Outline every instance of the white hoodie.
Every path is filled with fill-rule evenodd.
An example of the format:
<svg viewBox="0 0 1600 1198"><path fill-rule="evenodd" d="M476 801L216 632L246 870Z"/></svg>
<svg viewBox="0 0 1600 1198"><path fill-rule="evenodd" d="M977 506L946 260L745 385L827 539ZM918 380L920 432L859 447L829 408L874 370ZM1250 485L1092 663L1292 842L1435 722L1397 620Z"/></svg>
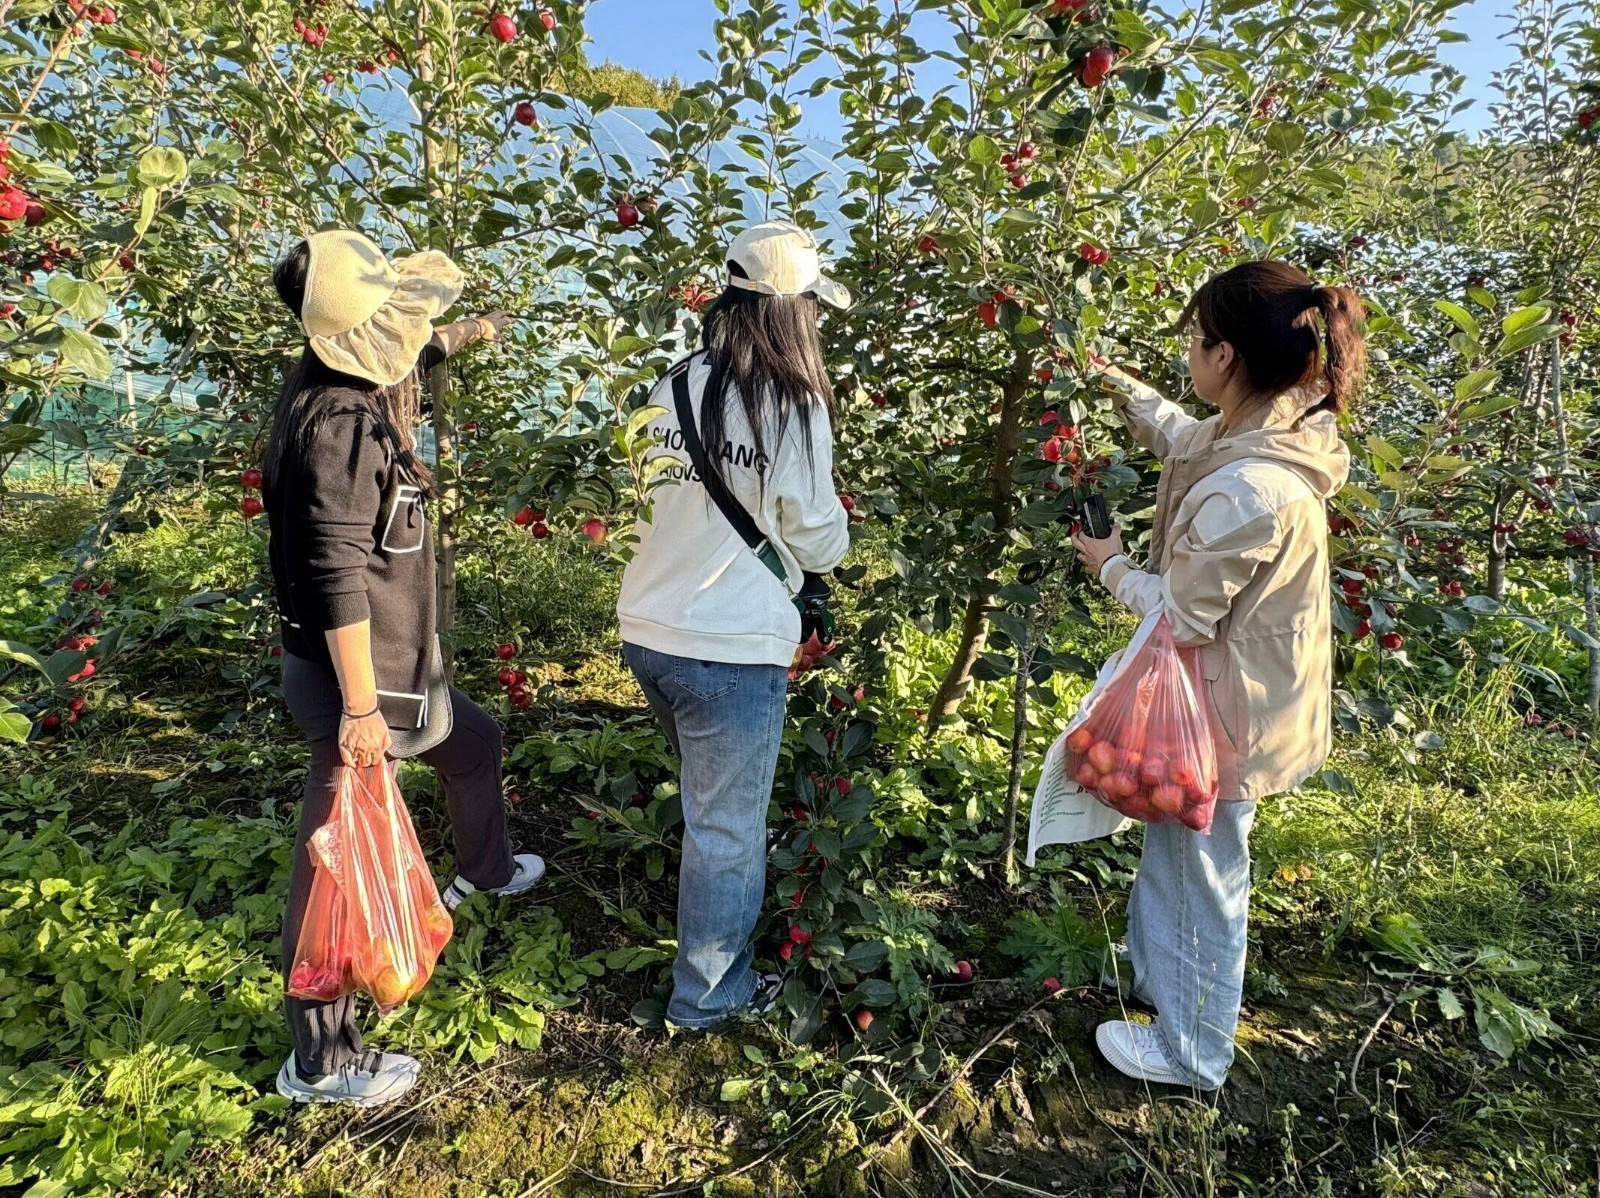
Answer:
<svg viewBox="0 0 1600 1198"><path fill-rule="evenodd" d="M848 548L848 517L833 487L831 426L821 405L811 411L811 454L808 459L797 414L791 416L762 486L755 465L754 441L739 398L730 386L726 396L726 444L705 447L731 491L775 548L789 576L788 589L755 555L712 502L693 469L683 443L669 382L662 380L649 401L667 410L648 426L657 444L650 457L670 456L681 465L667 467L652 494L652 519L638 524L639 543L623 577L617 608L623 641L678 656L725 663L791 665L799 638L799 617L791 596L802 584L802 572L822 573L840 564ZM689 391L697 418L709 368L704 355L697 355L689 369ZM763 432L771 454L771 433Z"/></svg>

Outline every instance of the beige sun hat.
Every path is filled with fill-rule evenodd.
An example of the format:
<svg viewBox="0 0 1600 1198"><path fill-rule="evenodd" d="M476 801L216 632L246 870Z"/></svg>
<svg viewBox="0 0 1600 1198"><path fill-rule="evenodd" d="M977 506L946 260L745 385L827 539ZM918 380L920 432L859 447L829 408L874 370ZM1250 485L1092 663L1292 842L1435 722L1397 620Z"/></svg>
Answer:
<svg viewBox="0 0 1600 1198"><path fill-rule="evenodd" d="M433 322L457 300L466 282L460 269L441 251L425 251L406 256L391 264L374 242L356 231L339 229L315 233L306 239L310 251L300 320L313 352L330 368L385 386L397 384L416 368L418 356L433 335Z"/></svg>
<svg viewBox="0 0 1600 1198"><path fill-rule="evenodd" d="M824 274L815 239L807 232L788 222L770 221L752 226L735 238L728 250L727 259L740 267L748 277L731 276L729 282L732 287L777 296L794 296L810 294L836 308L848 308L851 302L849 290Z"/></svg>

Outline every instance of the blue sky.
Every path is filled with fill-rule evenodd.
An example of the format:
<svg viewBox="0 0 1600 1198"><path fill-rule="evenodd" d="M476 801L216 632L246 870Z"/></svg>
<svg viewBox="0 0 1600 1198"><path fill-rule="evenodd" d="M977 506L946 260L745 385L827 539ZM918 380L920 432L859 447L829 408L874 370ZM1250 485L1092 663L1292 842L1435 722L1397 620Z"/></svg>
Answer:
<svg viewBox="0 0 1600 1198"><path fill-rule="evenodd" d="M687 80L703 77L705 64L698 53L713 46L712 25L717 13L713 0L593 0L586 23L592 41L591 56L594 60L609 59L662 78L676 75ZM1462 130L1477 131L1487 124L1491 77L1505 56L1498 39L1507 27L1507 18L1514 9L1514 0L1471 0L1453 13L1451 26L1468 36L1469 41L1444 47L1446 61L1467 76L1466 93L1477 102L1456 120ZM839 118L828 101L808 102L803 130L811 135L832 140L839 129Z"/></svg>

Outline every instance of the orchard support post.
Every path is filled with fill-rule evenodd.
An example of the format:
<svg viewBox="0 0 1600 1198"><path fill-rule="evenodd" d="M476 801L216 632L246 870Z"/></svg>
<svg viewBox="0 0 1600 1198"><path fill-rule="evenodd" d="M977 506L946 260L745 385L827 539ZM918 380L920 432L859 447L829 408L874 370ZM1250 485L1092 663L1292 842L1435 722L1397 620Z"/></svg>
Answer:
<svg viewBox="0 0 1600 1198"><path fill-rule="evenodd" d="M454 475L455 430L450 400L448 367L442 361L429 371L426 380L432 410L431 421L435 440L436 468L435 524L437 580L437 628L444 645L446 677L454 677L454 657L451 642L456 617L458 536L456 522L460 497ZM426 0L419 0L416 17L416 74L426 96L418 105L421 129L422 188L430 198L428 240L431 247L449 251L449 233L444 220L444 195L440 180L441 148L436 122L435 64L427 27L430 6ZM450 10L445 7L445 19L450 21Z"/></svg>
<svg viewBox="0 0 1600 1198"><path fill-rule="evenodd" d="M1586 704L1593 724L1600 728L1600 599L1597 595L1597 580L1593 556L1584 554L1577 568L1584 604L1584 628L1589 638L1586 696ZM1571 455L1566 416L1563 399L1561 346L1558 338L1551 343L1550 394L1556 435L1559 467L1569 509L1577 505L1571 476Z"/></svg>

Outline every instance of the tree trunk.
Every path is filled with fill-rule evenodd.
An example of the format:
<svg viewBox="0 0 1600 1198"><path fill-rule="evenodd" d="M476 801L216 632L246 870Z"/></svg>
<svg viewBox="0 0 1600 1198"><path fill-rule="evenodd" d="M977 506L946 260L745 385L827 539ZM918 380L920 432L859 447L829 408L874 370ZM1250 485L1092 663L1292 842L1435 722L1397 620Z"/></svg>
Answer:
<svg viewBox="0 0 1600 1198"><path fill-rule="evenodd" d="M1032 667L1035 611L1030 607L1025 618L1023 644L1018 645L1013 697L1013 721L1008 780L1002 842L1002 858L1004 877L1007 885L1014 886L1018 879L1015 857L1016 833L1026 735L1028 703L1028 683Z"/></svg>
<svg viewBox="0 0 1600 1198"><path fill-rule="evenodd" d="M1586 705L1596 728L1600 731L1600 598L1597 594L1597 581L1593 557L1585 556L1577 571L1583 594L1585 631L1591 639L1588 658ZM1560 343L1557 339L1551 343L1550 395L1556 432L1559 468L1566 493L1567 507L1576 509L1577 501L1571 482L1571 458L1562 389L1562 367Z"/></svg>
<svg viewBox="0 0 1600 1198"><path fill-rule="evenodd" d="M1011 472L1021 443L1023 404L1029 386L1031 361L1027 351L1019 347L1015 352L1010 369L1001 388L1000 409L988 473L990 511L994 524L993 544L996 559L1003 553L1004 532L1009 528L1016 506ZM972 669L987 643L989 602L997 580L995 562L977 583L968 599L956 656L940 684L929 712L927 726L930 737L943 720L955 715L972 684Z"/></svg>
<svg viewBox="0 0 1600 1198"><path fill-rule="evenodd" d="M442 362L429 371L426 382L431 404L436 456L436 491L434 507L437 587L437 630L445 643L444 656L447 677L454 677L454 658L450 643L456 616L459 494L454 474L455 430L449 392L449 377L446 365ZM428 241L432 248L445 248L444 197L440 183L441 145L435 129L434 68L432 49L426 30L430 6L425 2L418 5L416 21L416 75L429 99L418 106L421 124L422 186L430 197Z"/></svg>
<svg viewBox="0 0 1600 1198"><path fill-rule="evenodd" d="M971 686L973 668L986 646L989 626L988 619L989 599L988 588L995 580L988 575L983 589L969 598L963 620L961 636L956 655L937 691L928 714L927 726L930 732L943 720L955 714Z"/></svg>

